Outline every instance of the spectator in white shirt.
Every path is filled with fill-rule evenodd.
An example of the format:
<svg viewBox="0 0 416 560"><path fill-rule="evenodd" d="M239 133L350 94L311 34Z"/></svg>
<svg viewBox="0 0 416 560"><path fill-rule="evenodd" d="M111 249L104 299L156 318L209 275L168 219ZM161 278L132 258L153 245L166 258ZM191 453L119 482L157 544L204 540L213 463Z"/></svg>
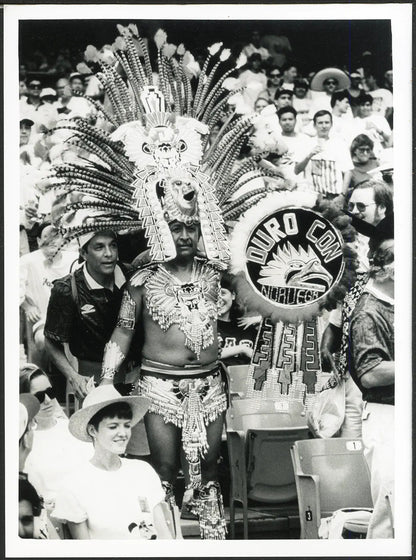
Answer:
<svg viewBox="0 0 416 560"><path fill-rule="evenodd" d="M287 63L281 69L283 77L283 81L281 85L281 89L292 90L293 92L295 79L296 79L298 74L297 69L293 64Z"/></svg>
<svg viewBox="0 0 416 560"><path fill-rule="evenodd" d="M366 134L374 141L374 155L378 158L380 157L384 148L391 147L392 133L391 129L385 117L373 113L373 97L369 94L363 94L359 100L359 108L358 115L354 120L354 137L360 134Z"/></svg>
<svg viewBox="0 0 416 560"><path fill-rule="evenodd" d="M311 149L307 149L302 158L295 166L295 172L297 175L305 171L305 175L309 188L322 195L326 198L331 199L340 194L345 194L348 185L343 183L347 175L347 171L353 167L347 147L338 139L330 139L329 135L332 127L332 116L330 112L323 110L316 113L313 119L314 127L316 131L317 139L316 145Z"/></svg>

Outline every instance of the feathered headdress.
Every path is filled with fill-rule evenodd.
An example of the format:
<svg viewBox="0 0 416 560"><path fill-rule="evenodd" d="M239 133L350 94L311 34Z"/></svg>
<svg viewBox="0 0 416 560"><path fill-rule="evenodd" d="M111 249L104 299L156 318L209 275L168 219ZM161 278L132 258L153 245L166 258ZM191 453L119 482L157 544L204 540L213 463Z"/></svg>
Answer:
<svg viewBox="0 0 416 560"><path fill-rule="evenodd" d="M155 261L168 261L177 255L169 227L169 221L199 222L207 258L224 269L229 259L229 250L223 220L234 220L271 190L270 183L241 196L234 196L247 177L283 177L278 170L259 166L258 157L250 157L237 166L237 159L258 117L254 115L239 117L232 112L223 120L228 101L233 94L223 86L225 80L246 61L243 56L230 65L230 51L217 43L208 48L208 54L199 76L195 93L191 86L192 72L186 68L190 57L183 45L175 46L167 43L166 33L159 29L154 38L157 48L157 75L153 71L146 42L140 37L136 25L118 26L119 35L112 46L113 57L104 56L92 46L88 46L85 57L100 68L96 74L111 104L111 112L91 99L99 111L105 126L97 127L80 118L59 123L58 128L70 129L70 141L91 154L79 163L56 165L50 182L57 191L59 204L55 207L54 218L66 240L109 229L116 231L143 229L148 240L151 259ZM210 143L209 130L221 121L221 129L214 141Z"/></svg>

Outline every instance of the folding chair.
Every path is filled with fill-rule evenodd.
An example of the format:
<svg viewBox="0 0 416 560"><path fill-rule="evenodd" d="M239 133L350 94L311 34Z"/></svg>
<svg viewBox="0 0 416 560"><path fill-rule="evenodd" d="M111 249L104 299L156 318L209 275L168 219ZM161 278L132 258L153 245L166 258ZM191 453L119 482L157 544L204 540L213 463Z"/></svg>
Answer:
<svg viewBox="0 0 416 560"><path fill-rule="evenodd" d="M246 385L249 367L249 365L236 365L234 366L228 366L229 380L229 391L232 398L244 398L247 390L247 386Z"/></svg>
<svg viewBox="0 0 416 560"><path fill-rule="evenodd" d="M180 514L179 510L177 506L171 507L165 502L162 502L161 504L165 519L172 536L172 539L178 540L183 539L180 522Z"/></svg>
<svg viewBox="0 0 416 560"><path fill-rule="evenodd" d="M370 473L363 452L363 441L344 438L334 438L330 439L315 439L304 441L296 441L291 449L291 454L295 475L298 498L301 529L301 539L317 539L322 518L330 516L335 511L342 508L372 508L372 503L370 483ZM366 527L344 526L354 532L366 532Z"/></svg>
<svg viewBox="0 0 416 560"><path fill-rule="evenodd" d="M296 490L292 465L290 459L290 448L294 441L308 437L308 429L304 418L300 414L300 407L296 404L284 413L276 412L275 401L264 401L259 404L257 413L252 411L256 404L250 399L234 401L227 413L227 438L231 475L230 502L230 537L235 539L235 502L241 502L243 509L243 529L244 539L248 539L248 500L269 504L277 504L288 503L296 499Z"/></svg>

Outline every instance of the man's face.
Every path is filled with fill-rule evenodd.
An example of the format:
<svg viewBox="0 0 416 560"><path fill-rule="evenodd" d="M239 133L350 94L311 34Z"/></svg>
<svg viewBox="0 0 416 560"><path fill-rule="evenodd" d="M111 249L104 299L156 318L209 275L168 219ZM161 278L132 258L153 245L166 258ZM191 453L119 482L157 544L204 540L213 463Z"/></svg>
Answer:
<svg viewBox="0 0 416 560"><path fill-rule="evenodd" d="M276 101L276 105L278 109L289 106L292 106L292 96L289 94L281 94Z"/></svg>
<svg viewBox="0 0 416 560"><path fill-rule="evenodd" d="M324 115L317 118L315 124L314 124L317 134L318 138L327 138L329 134L329 132L332 126L332 121L330 115Z"/></svg>
<svg viewBox="0 0 416 560"><path fill-rule="evenodd" d="M84 85L81 79L79 78L75 78L71 80L71 88L73 92L78 92L82 93L84 90Z"/></svg>
<svg viewBox="0 0 416 560"><path fill-rule="evenodd" d="M19 145L22 146L27 145L28 142L30 137L31 131L31 125L26 122L21 122L20 125L20 141Z"/></svg>
<svg viewBox="0 0 416 560"><path fill-rule="evenodd" d="M280 83L280 71L276 68L275 68L270 71L269 76L271 83L274 87L278 87Z"/></svg>
<svg viewBox="0 0 416 560"><path fill-rule="evenodd" d="M359 105L359 112L361 117L364 118L370 116L372 113L372 103L368 101L365 102Z"/></svg>
<svg viewBox="0 0 416 560"><path fill-rule="evenodd" d="M65 91L65 87L69 85L69 81L66 79L61 79L57 81L56 86L56 91L59 98L60 98L63 96Z"/></svg>
<svg viewBox="0 0 416 560"><path fill-rule="evenodd" d="M257 72L261 70L262 63L261 59L256 57L251 62L251 68L252 70Z"/></svg>
<svg viewBox="0 0 416 560"><path fill-rule="evenodd" d="M307 91L307 88L300 86L294 88L294 95L299 99L304 99L306 95Z"/></svg>
<svg viewBox="0 0 416 560"><path fill-rule="evenodd" d="M347 97L345 97L345 98L337 102L339 110L342 114L344 114L348 111L350 104L349 106L349 101Z"/></svg>
<svg viewBox="0 0 416 560"><path fill-rule="evenodd" d="M279 122L284 133L291 133L293 132L295 128L296 122L295 115L290 112L286 113L283 113L280 117Z"/></svg>
<svg viewBox="0 0 416 560"><path fill-rule="evenodd" d="M81 255L87 263L89 273L94 277L94 273L98 276L109 276L113 274L118 258L118 248L116 238L108 234L97 234L89 241L86 247L81 250Z"/></svg>
<svg viewBox="0 0 416 560"><path fill-rule="evenodd" d="M352 194L348 205L348 209L350 213L360 219L376 226L385 216L385 208L376 204L374 200L374 190L371 186L370 188L356 188Z"/></svg>
<svg viewBox="0 0 416 560"><path fill-rule="evenodd" d="M338 86L338 80L334 78L329 78L325 80L323 84L324 89L328 94L332 95L336 90Z"/></svg>
<svg viewBox="0 0 416 560"><path fill-rule="evenodd" d="M394 71L390 70L385 73L385 81L391 86L393 86L393 72Z"/></svg>
<svg viewBox="0 0 416 560"><path fill-rule="evenodd" d="M254 31L252 34L252 43L255 47L259 47L260 43L260 35L258 31Z"/></svg>
<svg viewBox="0 0 416 560"><path fill-rule="evenodd" d="M30 97L37 98L39 98L41 90L41 84L40 82L36 80L29 83L29 87L28 92Z"/></svg>
<svg viewBox="0 0 416 560"><path fill-rule="evenodd" d="M293 83L297 76L297 68L293 66L289 68L284 72L284 78L287 83Z"/></svg>
<svg viewBox="0 0 416 560"><path fill-rule="evenodd" d="M197 247L200 234L200 226L196 223L189 225L183 223L175 220L169 224L169 226L175 245L177 253L177 257L189 259L193 259L197 252Z"/></svg>
<svg viewBox="0 0 416 560"><path fill-rule="evenodd" d="M27 500L19 501L19 537L21 538L34 539L34 518L32 504Z"/></svg>

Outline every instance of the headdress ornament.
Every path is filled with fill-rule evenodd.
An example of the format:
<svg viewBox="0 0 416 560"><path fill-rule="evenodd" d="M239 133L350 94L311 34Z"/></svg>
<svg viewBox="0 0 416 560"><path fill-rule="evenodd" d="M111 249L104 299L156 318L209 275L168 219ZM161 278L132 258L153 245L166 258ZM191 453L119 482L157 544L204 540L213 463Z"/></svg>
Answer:
<svg viewBox="0 0 416 560"><path fill-rule="evenodd" d="M237 167L236 162L243 145L252 131L255 114L240 117L233 113L225 115L226 104L236 92L227 90L223 82L246 61L241 55L233 65L230 50L217 43L208 47L208 55L200 73L195 92L191 86L192 70L186 66L193 60L183 45L176 46L168 43L166 33L159 29L154 38L157 48L157 78L153 72L146 40L140 37L136 25L118 26L119 35L112 46L100 51L89 44L85 52L85 61L99 70L96 74L110 102L111 110L88 98L99 110L101 127L94 126L86 119L79 118L59 123L57 129L66 128L70 133L69 144L75 144L90 154L80 161L55 166L51 184L57 190L58 202L54 215L66 241L101 229L126 230L143 229L148 240L151 260L162 262L175 258L176 251L168 224L175 219L187 223L199 222L207 260L224 269L230 257L224 229L224 219L235 219L270 190L267 185L241 198L232 198L242 177L251 171L260 177L280 176L279 172L259 166L257 158L250 158ZM221 131L210 145L209 132L211 127L221 122Z"/></svg>

